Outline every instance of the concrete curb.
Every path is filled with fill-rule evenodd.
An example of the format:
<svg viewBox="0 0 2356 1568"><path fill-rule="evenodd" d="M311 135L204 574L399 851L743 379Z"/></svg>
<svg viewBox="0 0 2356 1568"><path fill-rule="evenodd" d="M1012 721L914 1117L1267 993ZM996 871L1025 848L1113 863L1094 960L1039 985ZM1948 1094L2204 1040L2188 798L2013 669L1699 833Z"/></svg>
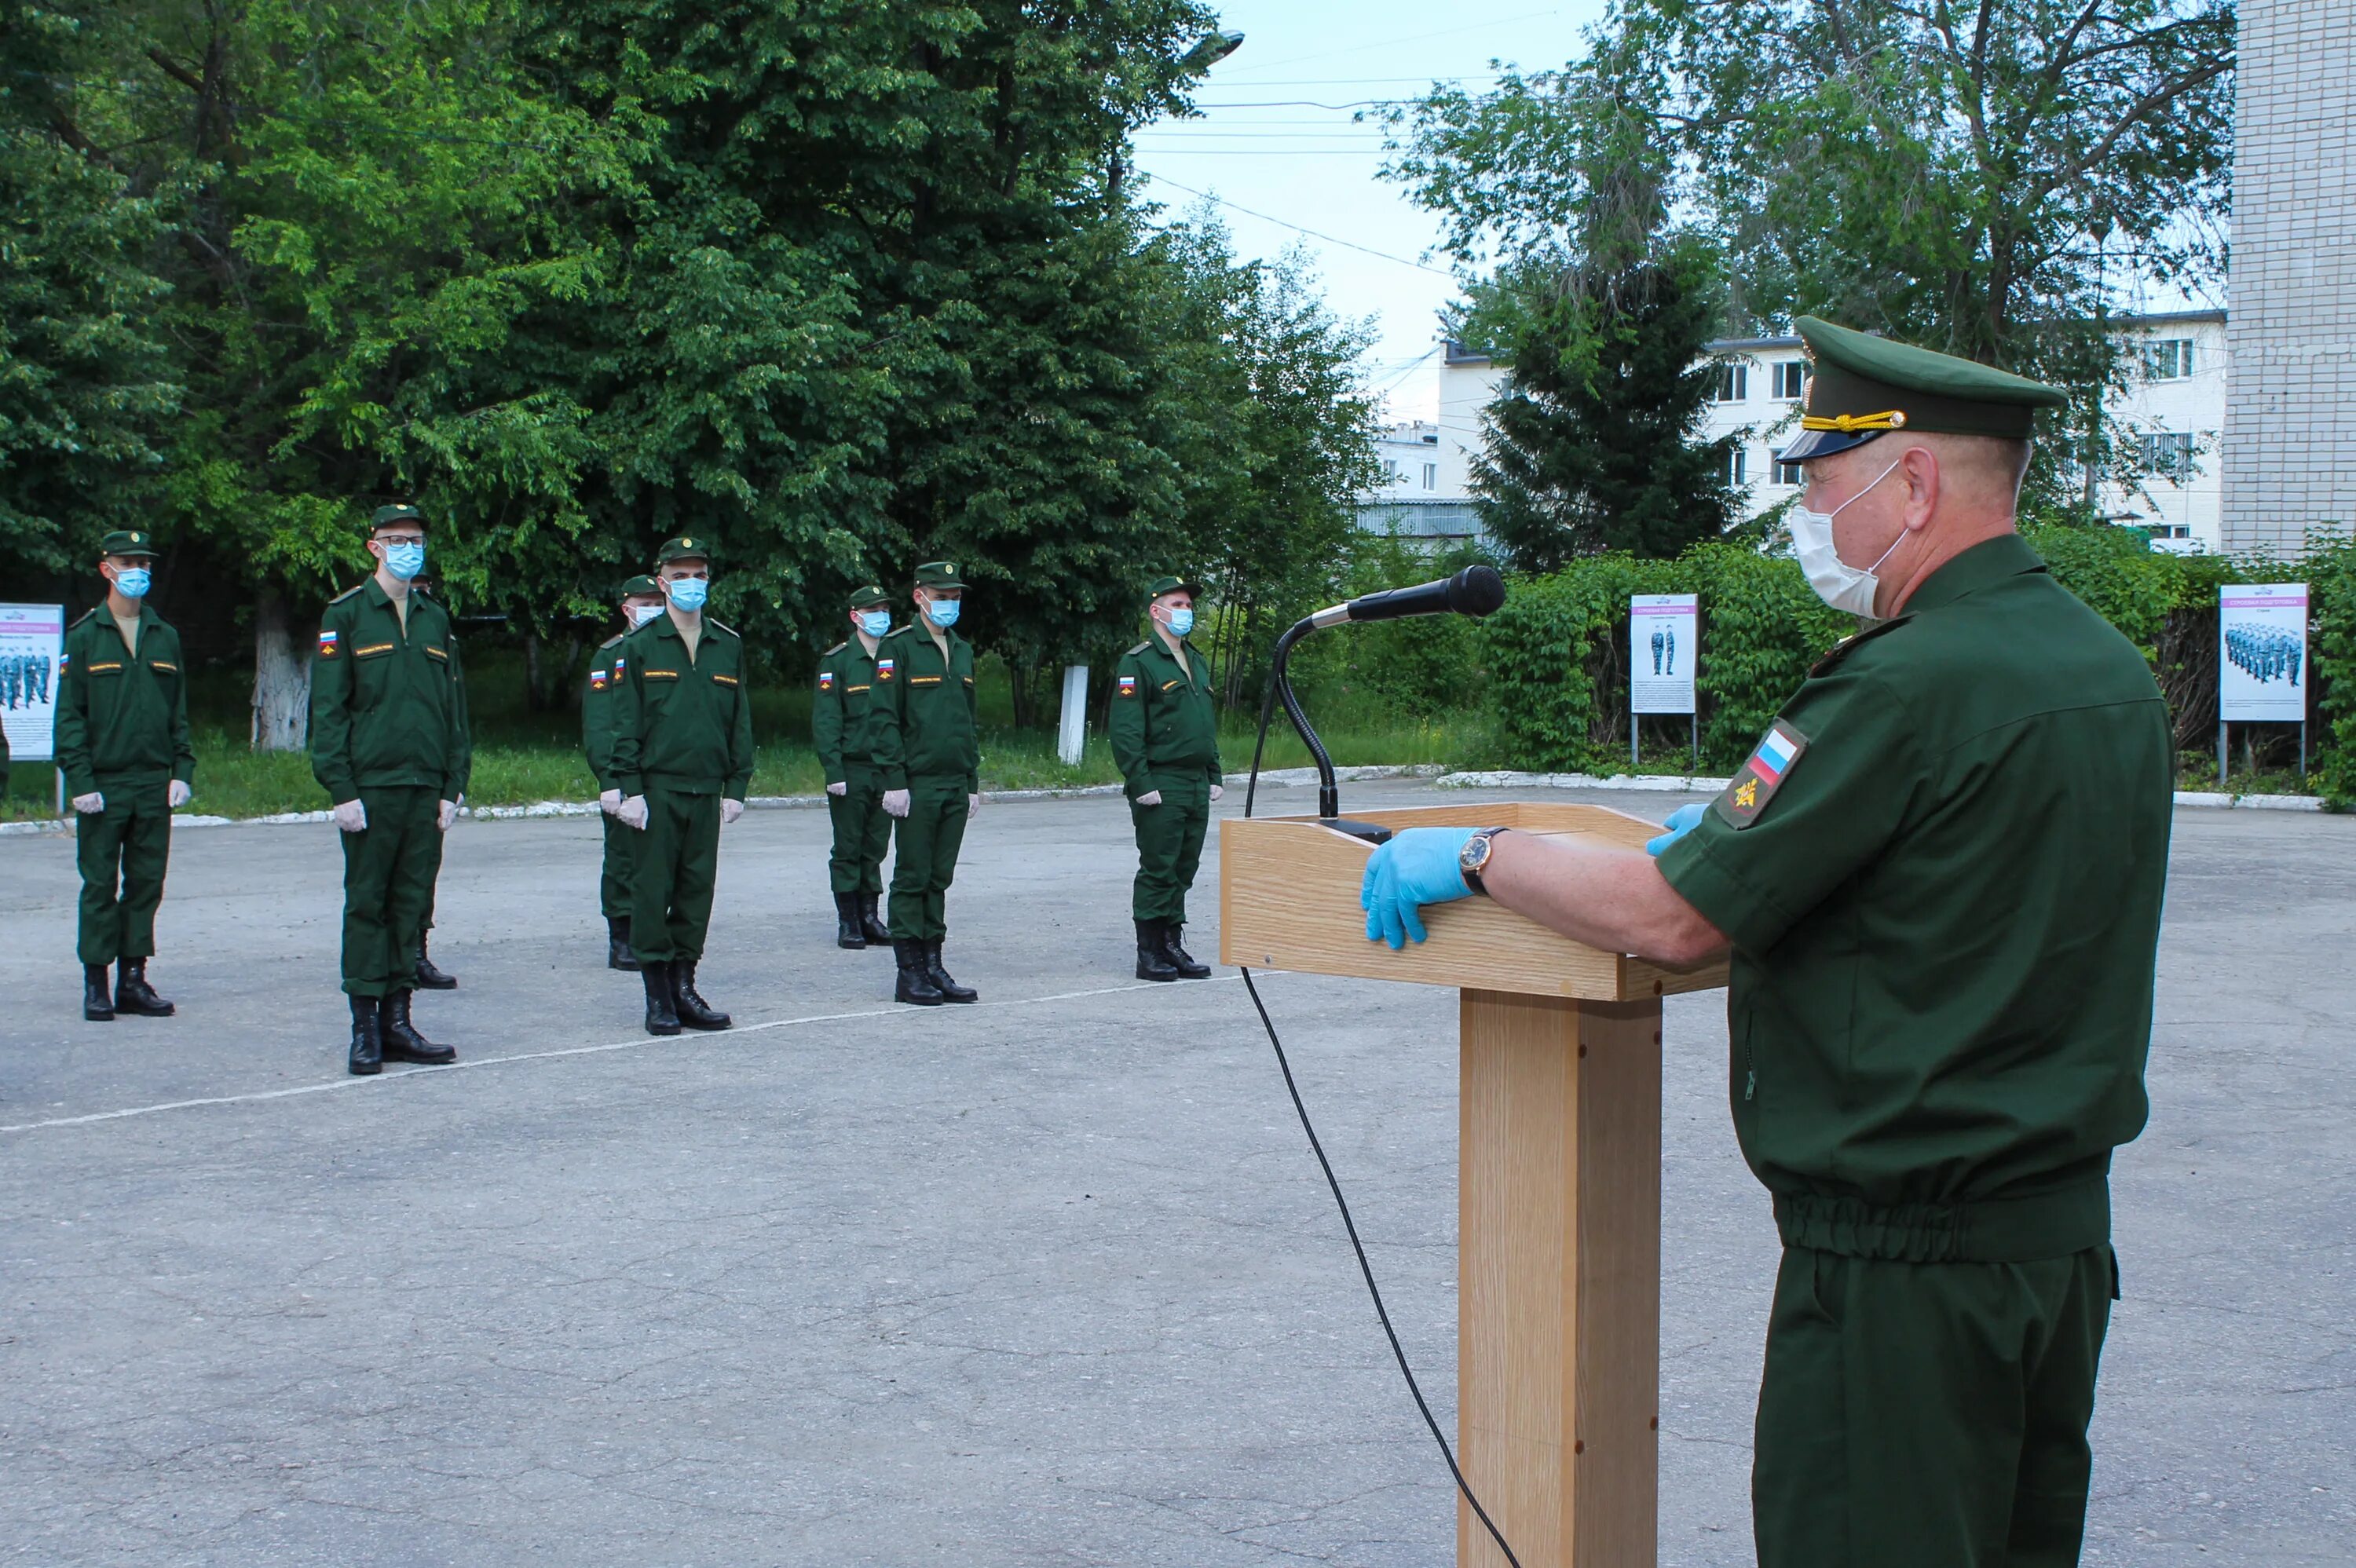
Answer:
<svg viewBox="0 0 2356 1568"><path fill-rule="evenodd" d="M1436 779L1436 788L1534 788L1666 793L1713 794L1726 787L1730 781L1726 777L1657 775L1599 775L1497 771L1446 773ZM2177 791L2173 796L2176 806L2320 813L2327 808L2320 796L2243 795L2214 792Z"/></svg>

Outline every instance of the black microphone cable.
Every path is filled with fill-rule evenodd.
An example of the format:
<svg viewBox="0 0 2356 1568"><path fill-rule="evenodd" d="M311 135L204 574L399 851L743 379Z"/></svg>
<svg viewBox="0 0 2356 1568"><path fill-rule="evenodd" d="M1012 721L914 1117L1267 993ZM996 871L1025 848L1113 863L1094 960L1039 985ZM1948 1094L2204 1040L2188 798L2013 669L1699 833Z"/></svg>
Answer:
<svg viewBox="0 0 2356 1568"><path fill-rule="evenodd" d="M1441 1454L1457 1488L1513 1568L1522 1568L1520 1561L1464 1477L1452 1448L1420 1389L1387 1307L1351 1211L1305 1105L1286 1053L1266 1006L1258 995L1250 967L1239 965L1246 987L1271 1044L1293 1106L1340 1213L1364 1281L1399 1370L1419 1411ZM1264 704L1247 795L1245 816L1250 817L1271 704Z"/></svg>

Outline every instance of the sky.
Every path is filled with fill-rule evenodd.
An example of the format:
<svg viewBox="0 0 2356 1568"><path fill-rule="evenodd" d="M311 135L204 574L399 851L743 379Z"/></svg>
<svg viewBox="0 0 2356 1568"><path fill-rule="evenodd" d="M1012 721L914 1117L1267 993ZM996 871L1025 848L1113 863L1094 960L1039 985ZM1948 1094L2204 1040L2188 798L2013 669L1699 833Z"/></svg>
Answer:
<svg viewBox="0 0 2356 1568"><path fill-rule="evenodd" d="M1178 216L1197 204L1198 193L1216 197L1239 256L1272 260L1298 242L1312 255L1332 308L1345 319L1373 318L1378 337L1367 358L1371 380L1394 420L1437 418L1438 311L1456 294L1445 259L1434 253L1441 225L1409 201L1402 186L1382 179L1380 101L1417 98L1441 79L1476 87L1493 80L1496 59L1533 70L1559 65L1581 53L1581 31L1605 9L1601 0L1540 6L1525 0L1478 0L1443 6L1397 0L1235 0L1222 8L1223 26L1245 34L1244 47L1213 68L1197 93L1200 118L1156 122L1136 135L1138 165L1154 181L1149 194Z"/></svg>

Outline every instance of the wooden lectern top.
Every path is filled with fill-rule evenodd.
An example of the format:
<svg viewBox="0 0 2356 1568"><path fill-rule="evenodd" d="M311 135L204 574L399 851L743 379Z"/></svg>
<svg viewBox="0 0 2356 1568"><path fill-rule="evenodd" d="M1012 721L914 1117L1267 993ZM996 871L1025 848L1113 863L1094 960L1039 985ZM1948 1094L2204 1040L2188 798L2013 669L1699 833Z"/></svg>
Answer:
<svg viewBox="0 0 2356 1568"><path fill-rule="evenodd" d="M1226 819L1220 823L1221 960L1226 965L1454 987L1464 989L1600 1001L1624 1001L1721 987L1729 982L1723 956L1684 969L1588 947L1478 897L1428 908L1422 912L1430 940L1398 952L1366 939L1358 892L1373 845L1328 827L1310 816ZM1392 827L1496 826L1637 849L1662 829L1648 820L1595 805L1536 802L1491 802L1351 813L1352 818Z"/></svg>

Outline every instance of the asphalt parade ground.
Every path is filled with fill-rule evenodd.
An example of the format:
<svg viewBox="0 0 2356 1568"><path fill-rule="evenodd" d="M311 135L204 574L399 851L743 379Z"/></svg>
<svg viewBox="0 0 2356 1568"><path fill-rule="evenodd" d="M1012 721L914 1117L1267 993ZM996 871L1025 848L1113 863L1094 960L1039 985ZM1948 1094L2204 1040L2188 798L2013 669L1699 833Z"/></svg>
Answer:
<svg viewBox="0 0 2356 1568"><path fill-rule="evenodd" d="M726 832L704 992L739 1028L661 1041L640 1033L638 978L604 969L594 818L461 823L450 840L433 952L463 988L417 998L421 1027L460 1050L461 1066L345 1076L336 834L327 826L185 830L177 837L152 976L178 1018L81 1021L70 839L0 837L0 1561L66 1564L819 1564L1420 1565L1453 1561L1448 1477L1399 1381L1261 1031L1237 977L1155 986L1130 978L1128 812L1118 798L987 805L951 890L948 965L983 1004L921 1010L890 1003L891 955L833 949L822 811L755 811ZM2125 1285L2104 1363L2089 1563L2356 1563L2356 820L2193 808L2177 814L2147 1132L2119 1157L2115 1206ZM1751 1414L1776 1247L1766 1200L1740 1163L1727 1114L1721 996L1667 1004L1661 1540L1665 1564L1748 1563ZM1428 1392L1453 1430L1456 1095L1452 994L1278 975L1263 986ZM1411 784L1357 784L1348 806L1479 798ZM1188 945L1215 956L1215 845ZM1675 796L1591 796L1658 816Z"/></svg>

